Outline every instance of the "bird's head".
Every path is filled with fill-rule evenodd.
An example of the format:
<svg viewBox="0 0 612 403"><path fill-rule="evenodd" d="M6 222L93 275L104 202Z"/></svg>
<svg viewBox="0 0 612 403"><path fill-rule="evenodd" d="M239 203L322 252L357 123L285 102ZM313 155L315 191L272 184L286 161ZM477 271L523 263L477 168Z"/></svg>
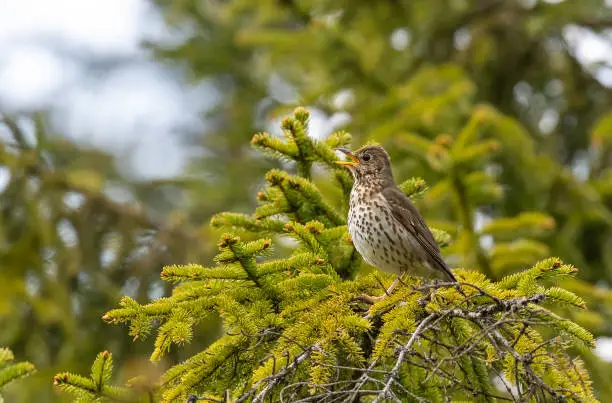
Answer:
<svg viewBox="0 0 612 403"><path fill-rule="evenodd" d="M381 146L375 145L367 145L354 152L344 148L336 148L336 150L342 152L351 160L347 161L336 161L337 164L346 166L351 172L356 182L374 181L379 182L383 185L387 185L387 182L393 183L393 180L389 155Z"/></svg>

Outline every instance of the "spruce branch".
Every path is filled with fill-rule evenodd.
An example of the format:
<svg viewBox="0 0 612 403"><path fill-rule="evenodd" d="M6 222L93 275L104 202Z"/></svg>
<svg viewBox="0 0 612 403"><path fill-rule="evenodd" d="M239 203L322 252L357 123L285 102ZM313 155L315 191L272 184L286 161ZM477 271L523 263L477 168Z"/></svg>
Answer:
<svg viewBox="0 0 612 403"><path fill-rule="evenodd" d="M285 172L277 170L272 170L265 176L270 185L280 191L274 201L259 207L256 211L256 217L260 219L266 217L278 214L287 214L289 218L304 223L315 219L320 221L331 227L344 224L346 220L323 199L318 189L309 181L302 177L289 175Z"/></svg>
<svg viewBox="0 0 612 403"><path fill-rule="evenodd" d="M284 140L258 135L253 140L254 146L295 162L298 175L278 170L267 172L265 189L257 194L259 205L253 215L222 213L211 220L214 226L236 228L250 233L248 242L231 233L222 235L213 267L194 264L166 266L161 278L175 285L170 296L143 304L126 297L102 318L109 323L127 323L134 338L157 334L151 360L158 360L172 346L190 342L201 320L213 314L221 319L223 334L207 347L168 369L160 381L161 401L273 402L414 401L422 402L451 400L549 401L555 399L592 402L594 398L589 377L580 358L570 356L573 347L592 348L593 334L554 310L563 303L565 316L570 309L585 309L585 303L575 292L565 289L557 281L576 275L576 269L556 258L545 259L527 269L495 281L481 272L462 269L453 270L460 282L426 282L406 275L392 293L374 304L362 295L381 295L395 277L378 272L367 275L358 272L361 261L348 236L344 216L309 179L313 164L318 163L331 169L333 174L349 188L352 180L331 165L337 158L331 148L349 139L340 133L318 143L307 134L308 113L300 109L283 121ZM450 136L441 136L433 142L418 141L442 167L452 167L452 147L468 148L475 144L490 144L479 139L479 115L464 130L458 145ZM471 154L446 183L458 197L460 211L474 243L482 233L473 228L472 207L468 202ZM494 235L499 230L544 228L550 223L545 216L521 215L510 219L500 218L485 229ZM99 388L93 379L73 377L68 389L91 393ZM404 190L413 197L425 191L425 184L419 177L404 182ZM271 253L273 244L291 236L294 245ZM450 243L450 235L433 229L438 243ZM485 249L479 249L479 258L491 263Z"/></svg>
<svg viewBox="0 0 612 403"><path fill-rule="evenodd" d="M428 187L425 181L421 178L415 177L416 178L411 178L405 181L399 185L400 189L408 196L412 198L416 198L421 196L427 191Z"/></svg>
<svg viewBox="0 0 612 403"><path fill-rule="evenodd" d="M244 214L236 213L219 213L211 218L211 226L217 228L221 228L240 229L248 232L259 233L280 232L284 225L283 221L270 218L263 218L269 215L274 215L278 213L278 211L274 211L270 214L264 214L260 211L259 216L255 217Z"/></svg>
<svg viewBox="0 0 612 403"><path fill-rule="evenodd" d="M112 354L107 351L103 351L97 356L91 368L91 374L89 378L78 375L65 372L55 375L53 383L58 389L72 394L75 399L86 401L109 401L130 403L149 402L151 401L153 386L146 387L151 390L146 392L140 392L137 387L143 388L142 382L136 380L132 380L124 387L115 386L110 384L113 371Z"/></svg>
<svg viewBox="0 0 612 403"><path fill-rule="evenodd" d="M14 363L14 356L11 350L7 348L0 348L0 390L7 385L23 377L33 374L36 370L34 365L28 361ZM2 397L0 394L0 401L2 401Z"/></svg>

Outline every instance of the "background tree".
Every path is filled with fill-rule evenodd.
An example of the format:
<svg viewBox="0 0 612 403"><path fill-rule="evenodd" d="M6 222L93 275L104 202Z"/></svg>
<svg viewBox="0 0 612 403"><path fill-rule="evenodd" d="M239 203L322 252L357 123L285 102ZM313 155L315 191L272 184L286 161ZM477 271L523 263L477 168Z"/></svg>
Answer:
<svg viewBox="0 0 612 403"><path fill-rule="evenodd" d="M10 346L18 357L27 357L41 369L36 374L20 382L17 391L7 390L8 401L51 401L54 397L48 385L48 378L66 366L84 371L90 364L83 357L92 356L107 347L123 358L133 357L136 366L142 350L134 349L129 338L103 324L99 317L125 293L143 301L164 295L166 288L152 268L178 261L200 260L207 257L211 248L195 246L207 237L192 226L181 222L180 217L173 213L179 204L172 199L183 185L180 181L166 181L158 183L135 183L122 178L114 168L113 157L98 150L79 148L62 137L52 133L43 117L15 119L4 115L3 124L10 134L9 140L0 144L0 160L8 179L0 194L0 290L0 342ZM30 130L30 122L35 122L34 130Z"/></svg>

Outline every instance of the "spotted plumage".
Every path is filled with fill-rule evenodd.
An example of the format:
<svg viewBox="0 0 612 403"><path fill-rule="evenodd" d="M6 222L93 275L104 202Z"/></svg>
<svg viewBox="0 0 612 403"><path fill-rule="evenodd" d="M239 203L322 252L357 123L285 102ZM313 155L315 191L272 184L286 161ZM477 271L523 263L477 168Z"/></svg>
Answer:
<svg viewBox="0 0 612 403"><path fill-rule="evenodd" d="M350 196L350 206L348 220L349 233L357 250L367 263L383 271L399 274L405 272L425 278L457 281L442 258L439 247L421 215L414 204L396 185L392 174L389 156L381 146L366 146L353 153L345 149L337 149L350 157L351 161L339 161L349 168L355 180Z"/></svg>

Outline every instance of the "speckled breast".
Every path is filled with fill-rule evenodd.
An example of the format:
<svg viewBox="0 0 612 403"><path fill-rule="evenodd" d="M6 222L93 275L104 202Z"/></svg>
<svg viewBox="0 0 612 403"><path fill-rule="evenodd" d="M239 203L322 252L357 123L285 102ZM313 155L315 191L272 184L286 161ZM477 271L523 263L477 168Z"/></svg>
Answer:
<svg viewBox="0 0 612 403"><path fill-rule="evenodd" d="M351 195L348 223L349 232L353 241L354 246L367 263L383 271L395 273L406 271L414 272L424 268L419 258L419 251L417 242L412 236L393 216L390 208L384 197L379 193L365 194L358 189L354 189Z"/></svg>

